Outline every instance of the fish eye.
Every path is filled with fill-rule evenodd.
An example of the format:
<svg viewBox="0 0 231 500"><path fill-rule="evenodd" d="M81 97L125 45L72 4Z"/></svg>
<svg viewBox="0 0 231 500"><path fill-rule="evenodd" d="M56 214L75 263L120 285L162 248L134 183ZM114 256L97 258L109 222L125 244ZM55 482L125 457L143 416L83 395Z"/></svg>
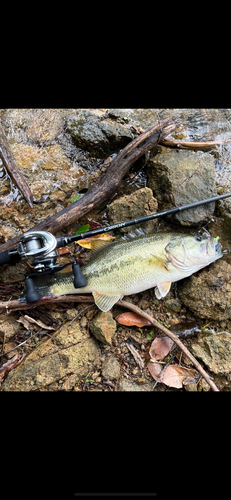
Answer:
<svg viewBox="0 0 231 500"><path fill-rule="evenodd" d="M201 241L203 239L199 236L195 236L195 240L197 241Z"/></svg>

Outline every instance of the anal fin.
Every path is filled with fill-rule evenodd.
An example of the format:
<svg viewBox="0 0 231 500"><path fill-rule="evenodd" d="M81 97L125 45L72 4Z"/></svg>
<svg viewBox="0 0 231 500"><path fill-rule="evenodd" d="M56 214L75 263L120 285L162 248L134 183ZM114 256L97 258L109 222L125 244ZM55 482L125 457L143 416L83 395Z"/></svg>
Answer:
<svg viewBox="0 0 231 500"><path fill-rule="evenodd" d="M165 296L169 292L171 285L171 281L167 281L160 284L155 288L155 294L158 300Z"/></svg>
<svg viewBox="0 0 231 500"><path fill-rule="evenodd" d="M122 295L116 295L112 296L101 294L95 291L93 292L92 292L95 302L95 303L100 310L104 312L106 312L110 310L117 301L123 297Z"/></svg>

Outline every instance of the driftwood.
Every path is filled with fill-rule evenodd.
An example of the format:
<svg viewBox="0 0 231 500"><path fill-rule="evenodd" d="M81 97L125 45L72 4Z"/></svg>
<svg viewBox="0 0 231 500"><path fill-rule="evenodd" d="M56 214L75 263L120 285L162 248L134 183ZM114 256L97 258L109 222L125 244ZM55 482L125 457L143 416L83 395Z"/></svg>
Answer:
<svg viewBox="0 0 231 500"><path fill-rule="evenodd" d="M142 156L149 150L155 146L174 130L176 126L175 124L167 125L169 119L165 119L160 122L151 128L145 131L126 146L110 163L106 171L85 195L76 202L48 218L27 231L50 231L53 235L58 231L65 229L70 225L98 206L103 202L111 197L113 193L117 190L122 179L126 174L131 166ZM0 246L0 252L12 249L17 246L20 238L16 237Z"/></svg>
<svg viewBox="0 0 231 500"><path fill-rule="evenodd" d="M16 163L2 127L0 126L0 158L2 159L3 163L9 174L21 192L31 208L33 208L33 197L29 187L27 184Z"/></svg>
<svg viewBox="0 0 231 500"><path fill-rule="evenodd" d="M188 150L197 149L195 150L202 149L210 149L214 146L231 142L231 139L229 139L221 141L217 141L199 142L194 142L178 140L173 140L165 139L158 142L160 143L160 144L167 147L181 149L190 149Z"/></svg>

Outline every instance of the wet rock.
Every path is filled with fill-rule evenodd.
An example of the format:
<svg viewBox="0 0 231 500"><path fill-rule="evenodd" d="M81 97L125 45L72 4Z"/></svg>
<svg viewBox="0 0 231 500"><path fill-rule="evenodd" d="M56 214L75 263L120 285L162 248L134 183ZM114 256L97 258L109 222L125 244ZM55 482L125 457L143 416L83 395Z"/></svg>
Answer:
<svg viewBox="0 0 231 500"><path fill-rule="evenodd" d="M108 312L102 312L98 313L96 317L90 322L90 329L93 335L101 342L105 344L111 344L112 338L114 334L116 331L117 326L116 322L113 318L112 314L109 310Z"/></svg>
<svg viewBox="0 0 231 500"><path fill-rule="evenodd" d="M75 115L70 116L67 122L66 129L71 135L75 144L83 149L92 150L97 154L102 157L118 150L126 146L135 136L129 125L117 121L108 115L107 112L98 110L78 110Z"/></svg>
<svg viewBox="0 0 231 500"><path fill-rule="evenodd" d="M160 204L162 209L168 209L211 197L216 195L214 157L208 153L178 150L171 150L162 147L160 153L150 159L147 169L148 181L148 185L153 191L154 195ZM189 226L200 223L210 218L213 214L215 207L215 203L211 203L206 205L183 211L173 216L182 226Z"/></svg>
<svg viewBox="0 0 231 500"><path fill-rule="evenodd" d="M158 207L157 200L153 196L152 190L146 187L138 190L129 195L127 195L117 199L110 204L108 210L108 215L110 223L114 224L139 217L152 214L156 212ZM138 227L146 228L150 233L155 230L157 222L154 220L143 223L142 226L139 224L126 228L121 228L120 231L125 233L133 230Z"/></svg>
<svg viewBox="0 0 231 500"><path fill-rule="evenodd" d="M72 162L65 154L61 146L56 144L41 148L25 144L15 143L11 147L13 153L16 161L19 167L26 176L29 170L30 179L29 184L35 201L41 200L42 196L52 194L55 188L61 187L62 191L69 190L76 188L82 189L85 185L87 175L85 170L80 166Z"/></svg>
<svg viewBox="0 0 231 500"><path fill-rule="evenodd" d="M231 265L223 260L219 260L195 274L186 279L179 282L178 285L178 293L181 301L195 313L198 317L218 320L218 321L230 319L231 317Z"/></svg>
<svg viewBox="0 0 231 500"><path fill-rule="evenodd" d="M24 359L22 363L9 373L1 387L1 390L5 391L58 390L68 390L77 384L83 376L85 377L94 363L100 363L100 351L96 341L85 333L83 334L80 329L77 320L70 325L69 322L65 324L50 338L43 342ZM62 389L62 379L65 383ZM70 383L68 383L69 376L71 379Z"/></svg>
<svg viewBox="0 0 231 500"><path fill-rule="evenodd" d="M230 139L230 126L228 116L220 109L195 109L189 110L186 114L186 128L188 135L188 140L195 141L210 141L218 139L224 140L225 137Z"/></svg>
<svg viewBox="0 0 231 500"><path fill-rule="evenodd" d="M5 333L5 340L6 342L10 340L21 328L21 327L20 323L18 323L16 318L14 315L10 314L5 314L1 316L0 317L0 340L2 343L4 336L4 331Z"/></svg>
<svg viewBox="0 0 231 500"><path fill-rule="evenodd" d="M116 379L119 377L120 373L120 365L118 361L115 357L114 357L111 356L106 358L102 365L102 375L107 379L111 380Z"/></svg>
<svg viewBox="0 0 231 500"><path fill-rule="evenodd" d="M231 335L227 333L215 334L211 332L205 332L199 336L197 340L192 343L190 348L193 354L198 358L203 361L210 370L216 374L227 374L231 372Z"/></svg>

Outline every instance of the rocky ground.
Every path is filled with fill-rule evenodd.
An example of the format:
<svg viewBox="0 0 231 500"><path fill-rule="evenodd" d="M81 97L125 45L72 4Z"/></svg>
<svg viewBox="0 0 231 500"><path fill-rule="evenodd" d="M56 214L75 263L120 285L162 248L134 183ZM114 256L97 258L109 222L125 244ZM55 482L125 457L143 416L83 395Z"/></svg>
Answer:
<svg viewBox="0 0 231 500"><path fill-rule="evenodd" d="M30 208L19 191L13 184L0 160L0 183L1 215L0 244L25 231L38 222L69 205L76 194L86 192L105 169L108 161L142 130L169 116L178 124L172 138L194 141L223 140L230 137L231 110L130 110L107 109L87 110L66 109L0 110L1 122L16 160L34 196L34 209ZM117 304L109 313L101 313L94 304L71 303L47 304L25 311L18 310L0 314L1 391L151 391L155 382L147 366L148 354L153 338L162 336L161 332L152 327L123 326L116 320L123 311ZM231 390L231 288L230 241L231 201L226 201L183 212L164 221L149 221L144 227L150 231L177 230L194 233L206 226L213 236L219 236L222 244L228 251L223 258L188 278L172 286L168 295L162 301L157 300L152 289L127 298L179 334L188 348L213 378L220 390ZM172 149L160 146L151 151L134 166L121 184L121 189L105 206L95 210L68 228L67 234L73 234L81 224L115 223L212 196L229 190L231 146L227 144L196 152ZM29 265L25 262L11 266L3 266L0 277L0 300L16 299L22 289L25 276L29 271ZM199 378L180 389L160 383L155 384L155 391L198 390L209 390L208 384ZM73 254L85 261L89 258L89 252L72 243L69 247L71 254L60 255L59 262L66 263L73 259ZM167 364L171 358L181 367L190 367L190 363L174 345L162 362Z"/></svg>

